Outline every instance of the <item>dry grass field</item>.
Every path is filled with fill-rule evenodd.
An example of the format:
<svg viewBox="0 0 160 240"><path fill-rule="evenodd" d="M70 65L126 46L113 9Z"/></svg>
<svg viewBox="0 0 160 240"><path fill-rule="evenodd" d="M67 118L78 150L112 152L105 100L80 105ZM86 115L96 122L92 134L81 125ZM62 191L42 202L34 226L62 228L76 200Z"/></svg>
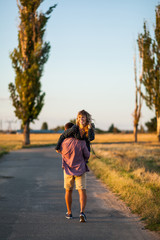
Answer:
<svg viewBox="0 0 160 240"><path fill-rule="evenodd" d="M96 134L95 138L94 143L122 143L126 142L131 143L129 142L134 142L134 138L133 134L129 133L130 134L121 133L115 134L109 133L107 134ZM141 133L139 134L138 135L138 142L149 142L156 143L157 141L157 136L156 134L148 133Z"/></svg>
<svg viewBox="0 0 160 240"><path fill-rule="evenodd" d="M144 140L139 143L127 142L123 142L100 144L92 144L93 151L92 155L89 161L89 165L97 177L101 179L106 185L122 199L127 203L130 208L134 213L138 213L145 222L146 223L146 227L152 230L160 231L160 144L156 140L152 141L145 141Z"/></svg>
<svg viewBox="0 0 160 240"><path fill-rule="evenodd" d="M23 147L23 134L4 134L0 133L0 155L11 150L15 150ZM132 143L134 140L133 134L96 134L95 138L96 139L92 142L96 144L105 143ZM30 147L37 146L42 146L56 144L60 135L61 134L31 134L30 137L31 142ZM138 141L142 143L143 143L147 142L152 144L157 142L157 138L156 134L139 134L138 137Z"/></svg>
<svg viewBox="0 0 160 240"><path fill-rule="evenodd" d="M0 134L0 152L1 154L8 151L13 150L15 150L23 147L23 134ZM30 145L31 147L36 146L42 146L56 144L57 141L60 135L61 134L31 134L30 137L31 144Z"/></svg>
<svg viewBox="0 0 160 240"><path fill-rule="evenodd" d="M89 161L89 165L97 177L101 179L109 188L128 204L132 211L139 214L145 222L147 227L152 230L160 231L160 144L158 143L156 134L138 134L138 143L134 143L134 139L133 134L96 134L95 139L92 143L92 153ZM23 134L0 134L0 155L2 155L6 152L23 147ZM31 143L29 147L44 146L56 144L60 135L61 134L31 134L30 137Z"/></svg>

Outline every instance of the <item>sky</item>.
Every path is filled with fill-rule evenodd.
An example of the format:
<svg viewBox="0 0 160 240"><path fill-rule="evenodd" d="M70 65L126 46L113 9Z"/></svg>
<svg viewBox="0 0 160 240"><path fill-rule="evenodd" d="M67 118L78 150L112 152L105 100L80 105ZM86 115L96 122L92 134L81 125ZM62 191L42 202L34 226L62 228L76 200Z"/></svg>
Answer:
<svg viewBox="0 0 160 240"><path fill-rule="evenodd" d="M40 129L43 122L47 122L50 129L59 125L63 125L71 119L76 118L78 111L84 109L90 113L97 128L107 130L112 123L118 128L122 130L133 130L133 115L135 104L135 93L133 57L135 52L136 41L139 33L143 33L143 24L145 20L153 37L155 21L155 7L159 4L159 0L115 0L111 1L107 0L45 0L41 5L39 11L46 12L51 5L58 4L47 24L45 36L45 41L50 42L51 48L49 59L45 65L43 75L41 79L42 87L42 91L46 93L45 100L45 104L38 118L31 126L32 129ZM17 34L19 21L16 0L0 0L0 27L1 31L0 42L0 109L0 129L6 129L10 128L13 130L19 129L20 125L20 121L15 116L7 85L15 80L15 75L9 55L17 46L18 40ZM142 116L139 124L145 126L145 123L155 116L154 110L148 109L143 100L142 112Z"/></svg>

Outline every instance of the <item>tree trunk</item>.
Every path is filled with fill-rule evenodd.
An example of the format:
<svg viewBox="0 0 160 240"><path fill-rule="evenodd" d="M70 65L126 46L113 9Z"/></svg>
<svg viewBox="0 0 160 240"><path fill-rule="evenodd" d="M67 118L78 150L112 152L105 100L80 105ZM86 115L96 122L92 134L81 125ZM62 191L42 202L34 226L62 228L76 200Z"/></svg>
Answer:
<svg viewBox="0 0 160 240"><path fill-rule="evenodd" d="M157 132L158 140L160 143L160 112L157 112L156 116L157 114Z"/></svg>
<svg viewBox="0 0 160 240"><path fill-rule="evenodd" d="M134 141L137 142L137 133L138 125L134 125Z"/></svg>
<svg viewBox="0 0 160 240"><path fill-rule="evenodd" d="M30 133L29 126L29 122L27 122L24 126L24 145L29 145L30 143Z"/></svg>

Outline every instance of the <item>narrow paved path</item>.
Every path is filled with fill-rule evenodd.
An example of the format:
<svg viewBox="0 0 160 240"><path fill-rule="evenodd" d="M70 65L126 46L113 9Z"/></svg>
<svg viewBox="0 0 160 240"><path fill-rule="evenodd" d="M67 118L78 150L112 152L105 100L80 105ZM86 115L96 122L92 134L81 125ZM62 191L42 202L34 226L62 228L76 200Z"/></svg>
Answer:
<svg viewBox="0 0 160 240"><path fill-rule="evenodd" d="M102 240L156 240L160 238L147 230L142 230L143 226L135 215L132 215L125 205L112 194L90 173L88 175L88 200L86 212L88 221L85 223L79 223L79 210L78 193L74 190L73 199L73 211L74 219L70 220L64 218L66 210L64 198L63 179L63 175L61 167L61 156L55 152L54 148L37 148L35 149L24 149L7 154L0 159L0 240L64 240L83 240Z"/></svg>

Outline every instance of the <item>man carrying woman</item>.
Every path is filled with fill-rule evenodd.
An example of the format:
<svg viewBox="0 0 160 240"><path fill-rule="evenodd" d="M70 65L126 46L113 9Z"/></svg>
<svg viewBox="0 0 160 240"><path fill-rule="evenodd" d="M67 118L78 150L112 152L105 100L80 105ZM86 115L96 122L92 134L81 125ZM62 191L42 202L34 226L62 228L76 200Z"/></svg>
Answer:
<svg viewBox="0 0 160 240"><path fill-rule="evenodd" d="M83 110L78 113L76 121L76 126L71 123L66 124L64 133L60 137L56 147L56 151L62 153L62 168L64 168L64 187L66 190L65 197L67 209L66 218L71 220L72 216L71 206L72 204L72 194L74 183L76 183L76 188L79 192L80 208L80 222L86 222L86 216L84 212L86 204L87 199L86 190L86 172L89 170L86 164L88 161L90 154L90 143L94 138L94 125L91 121L91 115L84 110Z"/></svg>

